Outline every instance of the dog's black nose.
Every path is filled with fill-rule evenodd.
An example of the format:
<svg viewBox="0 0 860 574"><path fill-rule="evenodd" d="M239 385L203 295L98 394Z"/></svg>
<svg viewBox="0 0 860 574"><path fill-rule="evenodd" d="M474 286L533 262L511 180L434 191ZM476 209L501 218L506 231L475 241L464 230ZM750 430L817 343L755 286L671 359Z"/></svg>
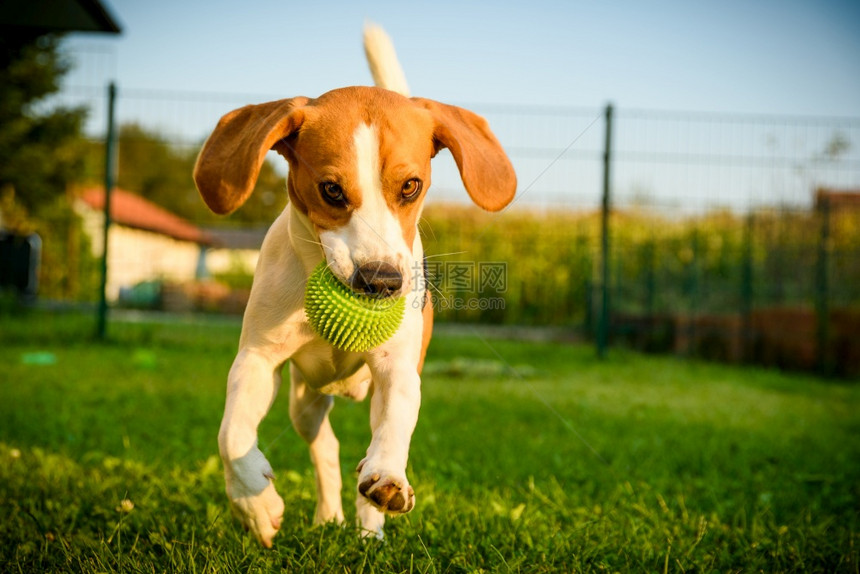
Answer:
<svg viewBox="0 0 860 574"><path fill-rule="evenodd" d="M383 262L370 262L357 267L350 280L350 287L356 292L371 296L382 297L389 297L397 293L402 286L403 282L402 274L391 264Z"/></svg>

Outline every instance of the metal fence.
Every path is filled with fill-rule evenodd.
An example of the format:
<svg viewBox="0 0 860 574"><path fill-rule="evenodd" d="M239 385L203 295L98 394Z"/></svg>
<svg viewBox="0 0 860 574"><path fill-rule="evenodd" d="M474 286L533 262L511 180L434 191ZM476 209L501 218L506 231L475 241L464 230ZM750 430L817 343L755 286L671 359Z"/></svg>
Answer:
<svg viewBox="0 0 860 574"><path fill-rule="evenodd" d="M489 257L507 257L509 276L503 310L442 310L442 319L562 325L592 335L642 348L793 366L807 366L852 373L860 370L857 326L860 322L860 209L849 192L860 192L860 118L796 117L615 109L610 149L606 147L607 109L503 106L451 101L484 115L511 156L519 177L519 191L512 209L477 230L457 229L457 239L487 250L479 238L511 244L509 250L490 249ZM247 103L271 100L287 95L181 93L120 88L116 111L117 123L138 123L158 132L176 149L197 149L221 114ZM84 104L92 111L87 129L95 140L106 132L106 89L68 85L57 99L60 104ZM430 204L465 204L467 198L451 157L436 159ZM451 252L447 243L428 238L428 251ZM551 252L541 264L529 264L530 253ZM604 236L599 223L604 213L608 224ZM527 228L521 220L546 222ZM603 196L607 174L610 184L608 199Z"/></svg>

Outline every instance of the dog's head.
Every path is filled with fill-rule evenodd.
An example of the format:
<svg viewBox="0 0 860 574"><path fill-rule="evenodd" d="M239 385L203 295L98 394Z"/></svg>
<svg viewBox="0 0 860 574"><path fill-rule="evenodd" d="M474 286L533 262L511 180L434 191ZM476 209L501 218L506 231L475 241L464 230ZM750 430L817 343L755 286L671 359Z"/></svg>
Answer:
<svg viewBox="0 0 860 574"><path fill-rule="evenodd" d="M420 98L408 98L381 88L352 87L331 91L313 100L302 97L243 107L224 116L200 152L193 176L204 201L215 213L226 214L240 207L253 190L267 151L274 149L289 161L288 190L291 203L313 224L329 265L336 276L355 290L382 296L396 296L411 288L414 243L424 198L430 184L430 160L442 147L451 150L466 189L476 205L493 212L502 209L515 197L516 177L509 160L484 119L464 109Z"/></svg>

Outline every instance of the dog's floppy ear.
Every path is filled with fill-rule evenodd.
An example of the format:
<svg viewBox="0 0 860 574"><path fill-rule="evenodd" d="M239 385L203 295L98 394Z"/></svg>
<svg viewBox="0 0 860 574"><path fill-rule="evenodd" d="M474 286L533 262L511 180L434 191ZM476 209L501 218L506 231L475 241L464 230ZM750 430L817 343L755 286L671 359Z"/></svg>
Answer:
<svg viewBox="0 0 860 574"><path fill-rule="evenodd" d="M301 108L308 102L308 98L299 97L255 105L249 105L233 111L223 116L204 145L197 159L193 174L196 185L208 207L217 214L228 214L239 208L252 193L267 152L272 149L280 150L279 142L297 130L305 119Z"/></svg>
<svg viewBox="0 0 860 574"><path fill-rule="evenodd" d="M446 148L452 153L467 191L474 202L479 206L489 211L499 211L509 204L515 196L517 184L515 171L502 147L490 129L485 119L465 109L421 98L413 98L413 101L429 110L435 120L434 137L437 149Z"/></svg>

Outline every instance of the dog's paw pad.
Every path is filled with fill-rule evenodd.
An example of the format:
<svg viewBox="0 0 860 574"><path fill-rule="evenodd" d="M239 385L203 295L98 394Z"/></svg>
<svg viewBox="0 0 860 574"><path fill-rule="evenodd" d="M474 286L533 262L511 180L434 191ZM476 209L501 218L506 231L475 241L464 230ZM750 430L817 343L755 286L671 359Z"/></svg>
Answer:
<svg viewBox="0 0 860 574"><path fill-rule="evenodd" d="M384 478L378 473L374 473L359 483L359 493L381 511L391 514L400 514L407 513L415 507L415 498L414 489L404 481L389 477Z"/></svg>

